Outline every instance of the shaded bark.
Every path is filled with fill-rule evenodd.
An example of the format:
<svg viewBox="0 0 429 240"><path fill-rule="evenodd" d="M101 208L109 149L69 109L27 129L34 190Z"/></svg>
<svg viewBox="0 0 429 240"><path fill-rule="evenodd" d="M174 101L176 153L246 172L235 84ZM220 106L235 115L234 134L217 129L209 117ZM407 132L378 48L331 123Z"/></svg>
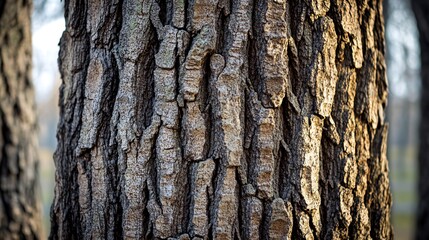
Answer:
<svg viewBox="0 0 429 240"><path fill-rule="evenodd" d="M0 2L0 239L39 239L41 235L41 206L39 201L37 140L36 135L37 130L36 123L35 100L31 77L31 24L30 19L32 6L31 1L6 0Z"/></svg>
<svg viewBox="0 0 429 240"><path fill-rule="evenodd" d="M429 239L429 233L427 230L429 227L429 186L428 182L429 178L429 158L427 151L429 144L429 68L429 2L422 0L412 0L412 6L416 19L419 31L419 35L421 55L421 109L420 132L419 160L418 165L419 172L418 193L417 225L416 228L416 239Z"/></svg>
<svg viewBox="0 0 429 240"><path fill-rule="evenodd" d="M57 136L59 143L55 156L57 184L52 212L52 239L70 239L175 238L262 239L391 239L392 235L389 218L391 202L386 154L387 126L384 121L384 110L387 99L384 56L384 31L381 1L272 1L258 0L132 1L113 1L109 3L81 1L65 1L66 30L61 38L60 69L63 80L60 99L61 115Z"/></svg>

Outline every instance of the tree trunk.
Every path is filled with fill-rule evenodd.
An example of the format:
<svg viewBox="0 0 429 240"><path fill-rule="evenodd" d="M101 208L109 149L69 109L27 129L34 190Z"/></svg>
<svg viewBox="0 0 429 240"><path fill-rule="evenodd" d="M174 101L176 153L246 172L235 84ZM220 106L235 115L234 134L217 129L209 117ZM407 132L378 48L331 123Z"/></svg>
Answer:
<svg viewBox="0 0 429 240"><path fill-rule="evenodd" d="M429 14L429 3L425 0L412 0L412 5L415 15L419 31L420 39L421 61L421 109L420 132L419 162L418 165L419 172L418 193L418 211L416 233L416 239L423 240L429 239L429 234L428 230L429 226L429 186L428 182L429 178L429 157L428 153L429 143Z"/></svg>
<svg viewBox="0 0 429 240"><path fill-rule="evenodd" d="M61 116L58 131L59 144L55 155L57 184L52 213L51 239L150 239L154 238L203 239L209 238L228 239L388 239L392 237L389 217L391 202L386 154L387 126L384 121L384 109L387 99L384 57L384 33L381 0L355 1L292 1L236 0L155 1L117 0L106 4L101 1L65 1L66 30L61 38L60 69L63 81L60 98Z"/></svg>
<svg viewBox="0 0 429 240"><path fill-rule="evenodd" d="M31 18L32 1L8 0L0 2L0 239L39 239L41 232L41 206L38 200L39 193L37 141L36 134L37 128L36 123L35 100L31 76L32 59L31 54Z"/></svg>

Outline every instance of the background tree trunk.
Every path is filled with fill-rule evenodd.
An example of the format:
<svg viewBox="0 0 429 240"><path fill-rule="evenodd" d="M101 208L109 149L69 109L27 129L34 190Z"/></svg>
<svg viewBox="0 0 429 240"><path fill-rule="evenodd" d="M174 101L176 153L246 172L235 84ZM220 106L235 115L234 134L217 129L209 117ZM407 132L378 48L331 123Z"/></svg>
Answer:
<svg viewBox="0 0 429 240"><path fill-rule="evenodd" d="M39 182L37 169L38 165L37 143L36 132L37 132L34 93L31 78L31 24L30 19L31 15L32 1L5 0L0 2L0 239L39 239L41 232L41 206L38 200L39 196L38 187Z"/></svg>
<svg viewBox="0 0 429 240"><path fill-rule="evenodd" d="M150 1L124 0L105 4L101 1L65 1L66 30L61 40L60 67L63 81L60 98L61 116L58 132L59 144L55 155L57 184L52 213L51 239L189 238L248 239L286 238L291 239L388 239L392 237L389 217L391 202L386 154L387 127L384 121L384 109L387 99L387 87L384 58L384 27L381 0L355 1L288 1L240 0Z"/></svg>
<svg viewBox="0 0 429 240"><path fill-rule="evenodd" d="M416 239L429 239L429 233L427 230L429 227L429 159L428 151L429 145L429 14L429 2L422 0L412 0L412 6L415 14L419 32L421 56L421 79L422 83L421 94L421 109L420 132L420 144L418 170L419 168L418 197L418 202L416 235Z"/></svg>

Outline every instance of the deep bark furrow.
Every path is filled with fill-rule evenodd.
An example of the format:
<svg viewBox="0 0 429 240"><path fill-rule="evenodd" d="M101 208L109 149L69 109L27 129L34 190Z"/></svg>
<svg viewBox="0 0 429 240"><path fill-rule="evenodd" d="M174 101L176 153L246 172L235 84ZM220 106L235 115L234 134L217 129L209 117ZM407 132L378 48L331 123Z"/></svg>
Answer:
<svg viewBox="0 0 429 240"><path fill-rule="evenodd" d="M79 203L79 184L85 185L78 182L79 176L86 178L86 173L79 175L78 165L81 164L87 165L76 155L80 154L76 151L79 141L83 110L84 89L85 85L89 60L89 47L90 39L86 32L86 16L87 4L84 2L65 2L66 10L64 14L72 19L65 24L67 29L62 36L59 58L60 71L63 83L60 89L60 121L58 127L57 138L65 141L59 141L54 157L57 170L56 175L57 185L54 203L51 209L51 217L52 221L50 238L57 238L64 239L69 238L74 239L81 238L84 232L85 227L82 226L80 212L81 207ZM58 186L64 187L60 190ZM85 170L85 166L81 169Z"/></svg>
<svg viewBox="0 0 429 240"><path fill-rule="evenodd" d="M386 104L386 89L382 30L381 1L374 0L368 5L355 1L288 1L248 0L142 1L125 0L114 4L89 5L100 10L86 19L81 16L88 33L72 34L62 38L63 54L61 64L63 76L63 98L76 105L62 105L62 115L75 108L77 118L62 118L58 137L61 142L70 142L71 146L60 145L56 157L59 177L71 177L72 181L58 186L53 214L53 221L62 215L62 207L76 198L62 198L63 191L79 186L79 208L70 209L75 219L87 219L82 224L85 231L69 238L88 237L100 238L253 239L283 238L298 239L335 239L392 238L389 220L390 200L386 166L384 108ZM73 10L72 4L66 6L67 31L77 31ZM85 94L65 91L75 86L84 83ZM79 64L70 57L79 52L85 55ZM76 161L81 165L78 179L68 167L75 169ZM91 36L89 51L83 45L85 36ZM119 226L121 233L117 234L102 232ZM67 238L54 228L53 238ZM123 215L119 219L112 220L111 210ZM117 88L107 84L117 77ZM73 156L76 146L81 155ZM107 35L105 31L114 31L114 36ZM105 146L105 138L109 139L109 146ZM66 45L78 49L72 51ZM64 219L59 226L70 220Z"/></svg>

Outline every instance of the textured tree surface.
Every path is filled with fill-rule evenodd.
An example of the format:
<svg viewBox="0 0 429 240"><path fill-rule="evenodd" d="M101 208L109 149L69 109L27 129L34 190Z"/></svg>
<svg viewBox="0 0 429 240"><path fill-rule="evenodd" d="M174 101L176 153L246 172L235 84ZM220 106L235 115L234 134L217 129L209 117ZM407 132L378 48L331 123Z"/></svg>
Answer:
<svg viewBox="0 0 429 240"><path fill-rule="evenodd" d="M31 1L11 0L0 0L0 7L0 239L38 239L42 230L40 217L41 207L38 197L38 177L37 173L38 163L36 129L36 115L34 101L34 93L31 78L31 24L30 19L32 6Z"/></svg>
<svg viewBox="0 0 429 240"><path fill-rule="evenodd" d="M425 0L412 0L412 5L415 15L420 35L421 63L421 77L422 81L421 104L420 139L419 164L419 172L418 195L419 195L417 215L418 213L416 232L416 239L421 240L429 239L429 158L428 150L429 148L429 2Z"/></svg>
<svg viewBox="0 0 429 240"><path fill-rule="evenodd" d="M387 87L384 58L384 33L381 0L294 1L238 0L150 1L131 0L119 1L69 1L65 5L66 29L60 43L60 69L63 81L60 98L61 116L58 132L59 144L55 155L57 184L52 213L52 227L51 238L56 239L211 239L391 239L392 235L389 218L391 202L386 154L387 126L384 121L384 109L387 99Z"/></svg>

